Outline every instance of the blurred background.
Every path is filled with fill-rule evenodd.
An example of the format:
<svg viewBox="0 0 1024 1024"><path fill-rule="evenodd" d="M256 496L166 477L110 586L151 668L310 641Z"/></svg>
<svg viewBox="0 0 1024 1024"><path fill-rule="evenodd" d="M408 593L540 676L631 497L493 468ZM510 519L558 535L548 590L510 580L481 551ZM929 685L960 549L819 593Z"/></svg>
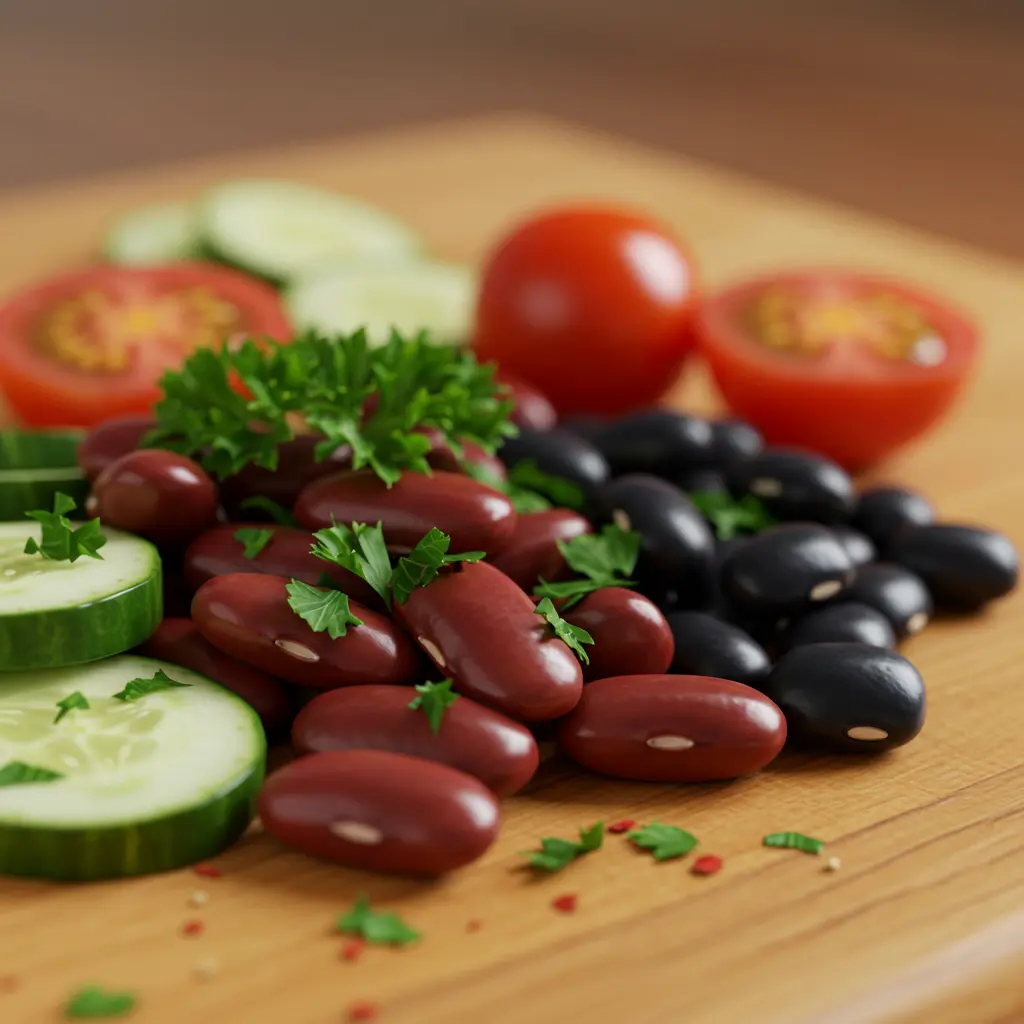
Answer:
<svg viewBox="0 0 1024 1024"><path fill-rule="evenodd" d="M513 109L547 113L625 135L1021 258L1024 249L1024 1L1010 0L0 0L0 188L46 182L211 153L317 139L409 122Z"/></svg>

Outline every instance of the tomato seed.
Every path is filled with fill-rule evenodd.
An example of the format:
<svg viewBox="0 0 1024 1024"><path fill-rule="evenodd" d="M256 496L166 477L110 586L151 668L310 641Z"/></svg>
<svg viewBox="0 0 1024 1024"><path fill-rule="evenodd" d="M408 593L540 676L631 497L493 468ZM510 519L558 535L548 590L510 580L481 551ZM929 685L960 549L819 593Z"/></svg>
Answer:
<svg viewBox="0 0 1024 1024"><path fill-rule="evenodd" d="M577 898L576 894L566 894L556 898L552 902L552 907L557 910L564 913L573 913L577 908Z"/></svg>
<svg viewBox="0 0 1024 1024"><path fill-rule="evenodd" d="M367 1001L363 1001L352 1004L349 1008L348 1013L348 1020L352 1022L362 1022L374 1020L378 1014L378 1008L376 1004Z"/></svg>
<svg viewBox="0 0 1024 1024"><path fill-rule="evenodd" d="M691 872L696 875L706 876L716 874L723 866L723 861L721 857L715 855L707 854L699 857L692 863Z"/></svg>
<svg viewBox="0 0 1024 1024"><path fill-rule="evenodd" d="M614 834L623 834L633 829L636 824L635 820L631 819L622 819L607 826L607 832Z"/></svg>

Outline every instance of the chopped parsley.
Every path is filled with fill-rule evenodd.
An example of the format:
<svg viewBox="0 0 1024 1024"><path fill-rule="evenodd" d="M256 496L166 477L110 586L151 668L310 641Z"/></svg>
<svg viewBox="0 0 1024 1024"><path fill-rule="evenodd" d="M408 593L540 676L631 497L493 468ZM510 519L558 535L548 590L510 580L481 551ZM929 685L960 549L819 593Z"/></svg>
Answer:
<svg viewBox="0 0 1024 1024"><path fill-rule="evenodd" d="M468 552L449 554L450 537L435 527L418 542L409 555L400 558L393 572L391 582L394 599L400 604L404 604L415 589L426 586L435 579L442 566L460 562L476 562L485 558L485 552Z"/></svg>
<svg viewBox="0 0 1024 1024"><path fill-rule="evenodd" d="M520 851L521 855L530 857L529 866L537 870L553 873L561 870L582 855L598 849L602 846L604 833L604 823L599 821L587 829L579 829L579 842L555 837L545 837L541 839L541 849L537 851Z"/></svg>
<svg viewBox="0 0 1024 1024"><path fill-rule="evenodd" d="M508 471L508 484L512 490L526 490L542 496L557 506L578 510L582 509L584 504L584 495L582 489L570 480L542 471L533 459L524 459L511 466Z"/></svg>
<svg viewBox="0 0 1024 1024"><path fill-rule="evenodd" d="M747 533L757 533L777 524L777 520L772 516L762 501L754 495L747 495L738 500L727 493L710 491L689 493L688 497L711 524L719 540L729 540L740 534Z"/></svg>
<svg viewBox="0 0 1024 1024"><path fill-rule="evenodd" d="M349 625L359 626L364 622L352 613L348 596L337 590L326 590L292 579L287 585L288 603L292 610L309 625L314 632L327 632L332 639L338 639L346 635Z"/></svg>
<svg viewBox="0 0 1024 1024"><path fill-rule="evenodd" d="M56 703L59 710L54 720L54 724L58 723L63 718L73 710L88 710L90 707L88 700L80 691L76 691Z"/></svg>
<svg viewBox="0 0 1024 1024"><path fill-rule="evenodd" d="M296 521L292 512L269 497L257 495L246 498L239 503L239 509L254 509L265 512L276 524L288 527L296 527Z"/></svg>
<svg viewBox="0 0 1024 1024"><path fill-rule="evenodd" d="M418 695L407 705L410 710L422 710L426 716L431 729L435 736L439 733L445 711L459 699L459 695L452 691L453 680L449 678L438 682L429 682L414 687Z"/></svg>
<svg viewBox="0 0 1024 1024"><path fill-rule="evenodd" d="M0 787L56 781L64 778L64 774L45 768L31 765L18 761L11 761L0 768Z"/></svg>
<svg viewBox="0 0 1024 1024"><path fill-rule="evenodd" d="M92 519L76 529L65 516L76 508L76 501L59 491L54 497L53 511L34 510L24 513L39 523L41 528L40 542L31 537L25 543L24 554L38 554L49 560L75 562L82 555L97 559L103 558L99 551L106 543L106 538L102 532L99 519Z"/></svg>
<svg viewBox="0 0 1024 1024"><path fill-rule="evenodd" d="M814 855L818 855L822 853L824 846L822 841L797 832L788 831L767 834L762 841L764 846L793 849Z"/></svg>
<svg viewBox="0 0 1024 1024"><path fill-rule="evenodd" d="M536 606L535 613L541 616L551 626L558 637L565 642L583 663L589 664L589 656L581 644L594 644L594 639L587 631L568 622L559 615L550 598L545 597Z"/></svg>
<svg viewBox="0 0 1024 1024"><path fill-rule="evenodd" d="M678 827L655 822L628 833L627 838L640 848L650 851L655 861L664 861L685 856L697 846L697 839L690 833Z"/></svg>
<svg viewBox="0 0 1024 1024"><path fill-rule="evenodd" d="M390 608L392 569L391 562L383 535L382 526L379 522L374 526L363 523L352 523L350 527L335 523L329 528L315 532L311 552L314 556L345 568L363 579L381 596Z"/></svg>
<svg viewBox="0 0 1024 1024"><path fill-rule="evenodd" d="M127 1015L135 1008L136 998L132 993L107 991L91 986L82 989L73 995L64 1008L65 1017L71 1019L96 1019L121 1017Z"/></svg>
<svg viewBox="0 0 1024 1024"><path fill-rule="evenodd" d="M630 587L635 585L630 577L635 568L641 546L641 535L634 531L625 531L613 523L603 527L600 534L584 534L574 538L557 542L558 549L569 567L581 578L560 582L550 583L542 580L534 589L535 596L564 600L563 610L570 607L591 592L611 586Z"/></svg>
<svg viewBox="0 0 1024 1024"><path fill-rule="evenodd" d="M250 528L244 527L235 531L234 538L243 545L243 552L246 559L254 559L263 551L274 536L274 530L263 528Z"/></svg>
<svg viewBox="0 0 1024 1024"><path fill-rule="evenodd" d="M368 943L382 945L405 945L416 941L421 937L420 933L408 926L396 914L372 911L368 897L361 895L357 897L354 908L337 920L337 930L342 933L358 935Z"/></svg>
<svg viewBox="0 0 1024 1024"><path fill-rule="evenodd" d="M127 702L132 702L140 699L150 694L175 688L187 688L192 684L178 682L167 675L163 670L159 669L152 678L137 678L127 683L123 689L117 693L113 694L113 698Z"/></svg>

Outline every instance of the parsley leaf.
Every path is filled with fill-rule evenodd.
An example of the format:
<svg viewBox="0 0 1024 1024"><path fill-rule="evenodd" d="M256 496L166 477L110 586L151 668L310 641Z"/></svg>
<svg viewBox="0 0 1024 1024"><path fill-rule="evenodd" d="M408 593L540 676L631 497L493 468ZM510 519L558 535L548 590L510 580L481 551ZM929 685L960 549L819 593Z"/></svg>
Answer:
<svg viewBox="0 0 1024 1024"><path fill-rule="evenodd" d="M274 537L274 531L271 529L242 527L234 533L234 538L243 545L245 559L251 559L257 557Z"/></svg>
<svg viewBox="0 0 1024 1024"><path fill-rule="evenodd" d="M295 613L307 623L314 632L328 632L332 640L346 636L349 625L359 626L364 622L351 612L348 595L336 590L324 590L294 579L286 586L289 605Z"/></svg>
<svg viewBox="0 0 1024 1024"><path fill-rule="evenodd" d="M405 945L420 939L421 935L402 921L398 916L391 913L372 911L368 897L361 895L357 897L354 908L337 920L337 930L342 933L359 935L370 944Z"/></svg>
<svg viewBox="0 0 1024 1024"><path fill-rule="evenodd" d="M583 596L596 590L611 586L630 587L635 584L629 577L635 568L641 546L641 535L634 531L625 531L613 523L603 527L600 534L586 534L557 542L558 549L571 569L584 578L556 583L540 582L533 592L536 596L566 600L563 610L578 602Z"/></svg>
<svg viewBox="0 0 1024 1024"><path fill-rule="evenodd" d="M149 694L175 688L190 688L192 684L178 682L167 675L162 669L158 669L152 678L137 678L127 683L122 690L114 694L112 698L128 702L137 700Z"/></svg>
<svg viewBox="0 0 1024 1024"><path fill-rule="evenodd" d="M697 839L690 833L674 826L653 822L651 824L628 833L627 837L637 846L651 851L656 862L683 857L697 847Z"/></svg>
<svg viewBox="0 0 1024 1024"><path fill-rule="evenodd" d="M435 527L430 530L416 545L408 556L400 558L392 576L392 588L395 600L400 604L404 604L415 589L430 584L442 566L459 562L476 562L485 558L485 552L468 552L449 554L450 537Z"/></svg>
<svg viewBox="0 0 1024 1024"><path fill-rule="evenodd" d="M296 521L293 513L279 503L268 497L258 495L246 498L239 503L239 509L254 509L262 511L269 515L274 522L281 526L296 527Z"/></svg>
<svg viewBox="0 0 1024 1024"><path fill-rule="evenodd" d="M103 559L98 550L106 544L106 538L102 532L99 519L90 520L76 530L65 516L76 508L76 503L68 496L58 491L54 497L53 511L33 510L24 514L40 523L41 537L38 543L33 537L27 540L23 549L26 554L38 554L49 560L74 562L83 555L97 559Z"/></svg>
<svg viewBox="0 0 1024 1024"><path fill-rule="evenodd" d="M577 510L583 509L584 497L582 489L570 480L541 471L533 459L524 459L514 464L508 471L508 483L515 489L526 489L539 494L559 506Z"/></svg>
<svg viewBox="0 0 1024 1024"><path fill-rule="evenodd" d="M557 636L564 641L584 664L589 664L589 656L581 644L594 644L594 639L588 632L580 627L570 624L559 615L550 598L544 597L536 606L535 613L543 617L552 627Z"/></svg>
<svg viewBox="0 0 1024 1024"><path fill-rule="evenodd" d="M64 1008L65 1017L71 1019L93 1019L125 1016L135 1008L136 1002L135 996L126 992L105 991L97 987L90 986L82 989L75 993Z"/></svg>
<svg viewBox="0 0 1024 1024"><path fill-rule="evenodd" d="M520 851L521 855L530 857L529 866L535 869L551 872L559 871L583 854L594 851L602 846L604 833L604 823L600 821L589 828L579 830L579 842L553 837L545 837L541 839L541 849L537 851Z"/></svg>
<svg viewBox="0 0 1024 1024"><path fill-rule="evenodd" d="M528 514L550 509L553 505L546 497L534 491L510 483L498 477L479 463L464 461L462 465L464 473L481 483L507 495L518 514Z"/></svg>
<svg viewBox="0 0 1024 1024"><path fill-rule="evenodd" d="M382 525L379 521L374 527L364 523L352 523L351 527L335 524L314 534L314 542L311 552L314 556L341 566L362 578L383 598L389 607L391 602L390 588L392 575L391 563L382 531Z"/></svg>
<svg viewBox="0 0 1024 1024"><path fill-rule="evenodd" d="M721 492L696 492L688 494L689 498L714 528L717 538L721 540L728 540L740 533L757 533L777 524L777 520L773 517L760 499L751 494L737 500L727 493Z"/></svg>
<svg viewBox="0 0 1024 1024"><path fill-rule="evenodd" d="M787 831L785 832L772 833L763 837L763 845L769 847L779 847L799 850L806 853L817 855L822 852L824 845L822 841L797 832Z"/></svg>
<svg viewBox="0 0 1024 1024"><path fill-rule="evenodd" d="M18 761L10 761L0 769L0 787L18 785L31 783L55 781L64 778L63 774L49 769L31 765Z"/></svg>
<svg viewBox="0 0 1024 1024"><path fill-rule="evenodd" d="M431 729L435 736L439 733L445 711L459 699L459 695L452 692L453 680L449 678L438 682L429 682L414 687L418 695L407 705L409 709L416 710L422 709L428 720Z"/></svg>
<svg viewBox="0 0 1024 1024"><path fill-rule="evenodd" d="M80 691L76 691L68 696L57 702L56 706L60 709L54 719L54 724L58 723L72 710L78 709L87 710L90 708L89 702Z"/></svg>

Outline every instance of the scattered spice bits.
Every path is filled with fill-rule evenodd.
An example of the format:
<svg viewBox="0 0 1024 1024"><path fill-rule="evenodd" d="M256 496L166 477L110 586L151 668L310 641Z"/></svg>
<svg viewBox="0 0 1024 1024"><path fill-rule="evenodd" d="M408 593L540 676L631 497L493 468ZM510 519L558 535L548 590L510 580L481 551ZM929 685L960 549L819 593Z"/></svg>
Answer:
<svg viewBox="0 0 1024 1024"><path fill-rule="evenodd" d="M205 891L197 890L188 899L188 905L195 908L200 908L206 905L209 901L209 895Z"/></svg>
<svg viewBox="0 0 1024 1024"><path fill-rule="evenodd" d="M214 879L222 877L223 873L220 869L213 865L204 863L195 865L192 870L194 874L200 877Z"/></svg>
<svg viewBox="0 0 1024 1024"><path fill-rule="evenodd" d="M206 925L200 920L191 920L184 923L181 929L182 936L191 938L200 936L204 933Z"/></svg>
<svg viewBox="0 0 1024 1024"><path fill-rule="evenodd" d="M841 862L840 857L832 856L829 857L824 866L824 870L828 872L833 872L838 871L841 867Z"/></svg>
<svg viewBox="0 0 1024 1024"><path fill-rule="evenodd" d="M73 995L64 1008L64 1016L69 1019L98 1019L124 1017L134 1009L136 1004L135 996L126 992L109 992L93 986L83 988Z"/></svg>
<svg viewBox="0 0 1024 1024"><path fill-rule="evenodd" d="M628 834L628 838L638 847L650 851L656 862L679 858L691 852L697 845L697 840L692 834L677 827L656 822L652 823Z"/></svg>
<svg viewBox="0 0 1024 1024"><path fill-rule="evenodd" d="M354 962L358 960L366 949L366 941L360 938L347 941L342 945L339 956L343 960L349 962Z"/></svg>
<svg viewBox="0 0 1024 1024"><path fill-rule="evenodd" d="M603 822L597 822L588 829L579 829L579 842L553 837L541 838L541 851L520 851L520 855L530 857L529 866L535 869L552 873L560 870L582 855L600 848L603 842L604 828Z"/></svg>
<svg viewBox="0 0 1024 1024"><path fill-rule="evenodd" d="M578 898L576 894L570 893L558 897L552 901L552 907L556 910L562 913L573 913L577 908Z"/></svg>
<svg viewBox="0 0 1024 1024"><path fill-rule="evenodd" d="M375 1020L379 1012L379 1007L374 1003L367 1001L360 1001L351 1005L348 1010L348 1020L351 1022L363 1022Z"/></svg>
<svg viewBox="0 0 1024 1024"><path fill-rule="evenodd" d="M824 847L824 842L797 832L788 831L769 834L763 837L763 846L795 849L809 854L820 855Z"/></svg>
<svg viewBox="0 0 1024 1024"><path fill-rule="evenodd" d="M204 958L197 963L195 969L195 975L201 981L209 981L220 973L220 966L218 961L213 958Z"/></svg>
<svg viewBox="0 0 1024 1024"><path fill-rule="evenodd" d="M473 933L480 931L483 925L482 919L470 919L466 925L466 932Z"/></svg>
<svg viewBox="0 0 1024 1024"><path fill-rule="evenodd" d="M613 823L607 827L607 832L611 834L622 834L628 832L635 827L636 823L634 819L624 819Z"/></svg>
<svg viewBox="0 0 1024 1024"><path fill-rule="evenodd" d="M691 873L701 876L709 876L718 873L722 868L724 863L721 857L715 855L707 854L699 857L695 860L691 868Z"/></svg>
<svg viewBox="0 0 1024 1024"><path fill-rule="evenodd" d="M384 912L379 913L372 910L368 897L360 895L357 899L353 909L338 919L337 928L340 932L359 936L368 943L382 945L405 945L416 941L421 937L420 933L409 927L396 915Z"/></svg>

